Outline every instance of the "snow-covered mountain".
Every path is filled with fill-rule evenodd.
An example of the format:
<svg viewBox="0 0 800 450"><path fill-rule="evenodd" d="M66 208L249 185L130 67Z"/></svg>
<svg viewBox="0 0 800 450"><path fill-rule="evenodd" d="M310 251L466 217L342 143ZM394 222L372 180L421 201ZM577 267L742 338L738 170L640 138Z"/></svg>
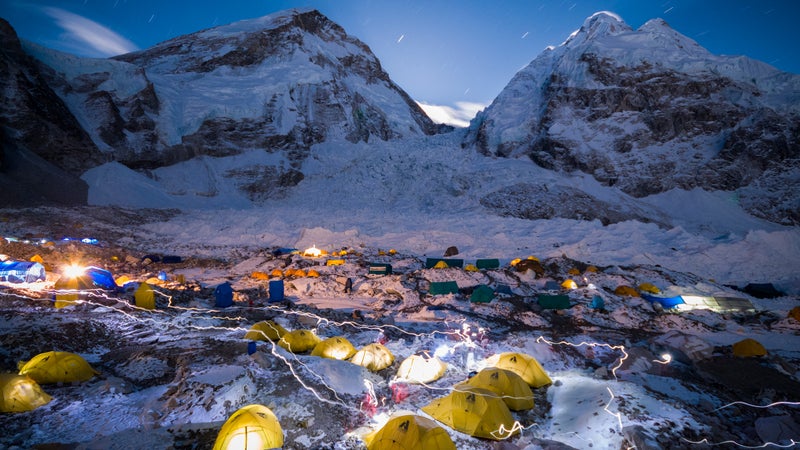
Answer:
<svg viewBox="0 0 800 450"><path fill-rule="evenodd" d="M603 12L594 14L560 46L547 49L525 68L519 71L493 103L473 120L462 145L488 155L507 157L527 157L540 166L559 171L588 173L604 185L616 187L635 197L644 197L677 188L732 192L750 213L779 223L796 224L800 219L800 207L797 196L800 186L800 76L782 72L766 64L742 56L734 57L713 55L692 40L670 28L662 19L653 19L635 31L614 14ZM497 194L483 202L490 206L508 208L508 198L498 203Z"/></svg>
<svg viewBox="0 0 800 450"><path fill-rule="evenodd" d="M368 47L315 10L295 9L181 36L145 50L109 59L80 58L26 43L22 47L39 61L42 77L63 102L80 125L106 159L135 170L151 170L190 160L201 170L207 165L203 157L227 157L257 152L244 158L248 164L228 167L222 178L231 179L253 200L275 194L276 187L294 186L304 177L300 169L312 145L328 140L356 143L432 134L446 128L435 125L411 98L390 79ZM213 190L199 194L216 196ZM100 163L83 166L84 171Z"/></svg>

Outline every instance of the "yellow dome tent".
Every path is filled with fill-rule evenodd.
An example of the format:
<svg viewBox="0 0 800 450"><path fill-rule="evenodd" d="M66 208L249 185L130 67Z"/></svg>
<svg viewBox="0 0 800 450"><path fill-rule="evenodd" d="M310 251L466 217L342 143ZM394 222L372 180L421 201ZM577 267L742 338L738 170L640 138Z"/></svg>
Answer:
<svg viewBox="0 0 800 450"><path fill-rule="evenodd" d="M368 434L363 437L367 450L456 450L455 446L447 431L432 420L415 414L402 414L391 418L385 425L378 430Z"/></svg>
<svg viewBox="0 0 800 450"><path fill-rule="evenodd" d="M580 275L580 270L574 267L572 268L570 268L567 273L570 275Z"/></svg>
<svg viewBox="0 0 800 450"><path fill-rule="evenodd" d="M376 372L389 367L394 361L394 356L388 348L378 343L371 343L359 350L350 360L354 364L364 367L371 371Z"/></svg>
<svg viewBox="0 0 800 450"><path fill-rule="evenodd" d="M54 288L56 290L54 308L60 308L67 307L72 305L79 300L80 293L79 291L82 287L80 280L76 277L69 277L71 278L62 277L55 283Z"/></svg>
<svg viewBox="0 0 800 450"><path fill-rule="evenodd" d="M561 283L561 286L566 289L577 289L578 287L577 283L574 280L570 279L566 279L565 281Z"/></svg>
<svg viewBox="0 0 800 450"><path fill-rule="evenodd" d="M271 321L263 321L255 323L245 334L244 339L256 341L258 340L263 341L278 341L282 337L289 332L276 322L269 320Z"/></svg>
<svg viewBox="0 0 800 450"><path fill-rule="evenodd" d="M793 318L797 321L800 322L800 306L796 306L790 310L787 316L788 317Z"/></svg>
<svg viewBox="0 0 800 450"><path fill-rule="evenodd" d="M153 290L151 286L145 282L140 284L139 288L135 291L134 296L136 306L142 308L151 310L155 309L155 295Z"/></svg>
<svg viewBox="0 0 800 450"><path fill-rule="evenodd" d="M294 330L283 335L278 342L278 345L285 349L294 353L303 353L311 350L322 340L315 334L308 330Z"/></svg>
<svg viewBox="0 0 800 450"><path fill-rule="evenodd" d="M40 386L32 379L26 375L4 374L0 374L0 412L24 412L33 410L50 402L52 398L42 390Z"/></svg>
<svg viewBox="0 0 800 450"><path fill-rule="evenodd" d="M444 269L449 268L448 264L443 260L439 260L433 267L435 269Z"/></svg>
<svg viewBox="0 0 800 450"><path fill-rule="evenodd" d="M660 294L661 292L659 288L654 285L650 283L642 283L638 286L638 290L642 292L646 292L652 294Z"/></svg>
<svg viewBox="0 0 800 450"><path fill-rule="evenodd" d="M506 439L519 432L514 419L505 403L494 393L486 389L463 385L455 387L449 395L435 400L421 409L432 417L456 430L473 436L496 440Z"/></svg>
<svg viewBox="0 0 800 450"><path fill-rule="evenodd" d="M399 366L396 376L399 380L411 383L420 384L432 382L442 377L447 369L447 364L440 360L438 357L434 356L427 358L421 355L413 354L405 359Z"/></svg>
<svg viewBox="0 0 800 450"><path fill-rule="evenodd" d="M269 279L269 275L267 273L260 271L255 271L251 273L251 278L258 280L267 280Z"/></svg>
<svg viewBox="0 0 800 450"><path fill-rule="evenodd" d="M317 356L331 359L344 360L351 358L357 351L350 341L343 336L339 336L326 339L316 345L311 353L311 356Z"/></svg>
<svg viewBox="0 0 800 450"><path fill-rule="evenodd" d="M308 276L306 277L311 277L316 278L320 277L320 273L316 270L312 269L309 269L306 275Z"/></svg>
<svg viewBox="0 0 800 450"><path fill-rule="evenodd" d="M277 269L273 269L270 273L270 276L279 278L283 276L283 272L279 269L275 268Z"/></svg>
<svg viewBox="0 0 800 450"><path fill-rule="evenodd" d="M501 397L510 410L517 411L530 409L534 407L534 397L531 388L521 376L510 370L493 367L483 369L464 384L489 390Z"/></svg>
<svg viewBox="0 0 800 450"><path fill-rule="evenodd" d="M614 289L614 295L624 296L635 297L640 297L639 293L633 288L625 285L621 285Z"/></svg>
<svg viewBox="0 0 800 450"><path fill-rule="evenodd" d="M542 367L536 359L526 354L514 352L507 352L495 355L487 360L487 366L510 370L521 376L530 387L537 388L551 384L551 380Z"/></svg>
<svg viewBox="0 0 800 450"><path fill-rule="evenodd" d="M274 413L264 405L252 404L241 408L232 414L224 424L220 430L212 450L246 450L257 449L257 450L278 448L282 447L284 442L282 429L278 420Z"/></svg>
<svg viewBox="0 0 800 450"><path fill-rule="evenodd" d="M467 264L464 269L465 271L472 272L479 272L479 270L477 266L473 264Z"/></svg>
<svg viewBox="0 0 800 450"><path fill-rule="evenodd" d="M19 374L28 376L40 384L58 383L60 382L64 383L88 380L99 373L92 368L81 356L74 353L52 351L39 354L27 362L19 362Z"/></svg>
<svg viewBox="0 0 800 450"><path fill-rule="evenodd" d="M734 355L738 357L766 356L767 351L763 345L757 341L751 338L747 338L738 342L737 342L732 345Z"/></svg>

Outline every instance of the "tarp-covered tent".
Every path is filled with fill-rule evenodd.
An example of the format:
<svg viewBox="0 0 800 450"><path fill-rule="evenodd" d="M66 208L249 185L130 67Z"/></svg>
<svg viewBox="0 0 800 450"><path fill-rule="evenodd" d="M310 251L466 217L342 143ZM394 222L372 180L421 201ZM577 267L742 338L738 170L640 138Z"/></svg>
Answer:
<svg viewBox="0 0 800 450"><path fill-rule="evenodd" d="M722 296L718 296L682 295L681 297L685 305L680 305L679 309L710 309L718 312L741 311L747 311L755 309L754 305L748 300L743 298Z"/></svg>
<svg viewBox="0 0 800 450"><path fill-rule="evenodd" d="M251 404L239 409L230 416L219 431L213 450L250 449L266 449L281 448L284 442L283 433L279 421L273 412L265 406L257 404Z"/></svg>
<svg viewBox="0 0 800 450"><path fill-rule="evenodd" d="M41 263L29 261L9 261L0 262L0 281L15 283L28 283L46 280L46 275L45 268Z"/></svg>
<svg viewBox="0 0 800 450"><path fill-rule="evenodd" d="M429 383L442 377L446 371L448 365L435 356L427 357L423 355L413 354L403 360L398 369L396 376L399 380L410 383L419 384Z"/></svg>
<svg viewBox="0 0 800 450"><path fill-rule="evenodd" d="M487 366L500 368L513 371L522 377L531 387L536 388L542 387L552 383L550 378L536 359L529 355L517 352L505 352L490 357L487 361Z"/></svg>
<svg viewBox="0 0 800 450"><path fill-rule="evenodd" d="M494 296L494 290L486 285L482 284L475 287L470 297L470 301L474 303L487 303L491 302Z"/></svg>
<svg viewBox="0 0 800 450"><path fill-rule="evenodd" d="M356 354L349 361L355 364L364 367L373 372L377 372L390 366L394 361L394 356L389 349L379 343L371 343L356 352Z"/></svg>
<svg viewBox="0 0 800 450"><path fill-rule="evenodd" d="M477 437L496 440L503 440L519 432L519 428L514 426L515 420L507 406L497 395L486 389L462 385L455 388L449 395L436 399L421 409L439 421L458 431Z"/></svg>
<svg viewBox="0 0 800 450"><path fill-rule="evenodd" d="M278 345L290 352L297 353L303 353L312 350L322 340L310 330L293 330L283 335L278 342Z"/></svg>
<svg viewBox="0 0 800 450"><path fill-rule="evenodd" d="M267 321L261 321L254 324L245 334L244 339L256 341L277 341L287 333L287 330L276 322L271 320Z"/></svg>
<svg viewBox="0 0 800 450"><path fill-rule="evenodd" d="M537 301L540 306L544 309L565 309L570 308L571 304L568 295L557 295L543 294L541 293L537 295Z"/></svg>
<svg viewBox="0 0 800 450"><path fill-rule="evenodd" d="M107 270L92 266L84 268L83 275L91 279L91 284L97 288L113 290L118 287L111 272Z"/></svg>
<svg viewBox="0 0 800 450"><path fill-rule="evenodd" d="M663 308L667 309L675 307L680 304L684 304L684 300L681 296L663 297L642 293L640 297L651 303L659 303Z"/></svg>
<svg viewBox="0 0 800 450"><path fill-rule="evenodd" d="M392 274L392 268L391 264L383 263L370 263L369 266L368 273L371 275L387 275Z"/></svg>
<svg viewBox="0 0 800 450"><path fill-rule="evenodd" d="M215 287L214 291L215 299L215 307L229 307L233 305L233 289L231 284L227 281Z"/></svg>
<svg viewBox="0 0 800 450"><path fill-rule="evenodd" d="M135 305L138 307L151 310L155 309L155 295L154 291L150 285L146 282L140 284L139 288L135 291L134 295Z"/></svg>
<svg viewBox="0 0 800 450"><path fill-rule="evenodd" d="M518 411L530 409L534 407L534 397L532 389L521 376L510 370L493 367L487 367L468 380L466 384L476 387L487 389L493 392L502 398L510 410L514 411Z"/></svg>
<svg viewBox="0 0 800 450"><path fill-rule="evenodd" d="M441 282L431 282L430 284L429 293L432 295L458 294L458 284L454 281L445 281Z"/></svg>
<svg viewBox="0 0 800 450"><path fill-rule="evenodd" d="M439 262L444 262L448 268L462 268L464 263L464 259L440 258L426 258L426 266L425 264L426 269L434 268Z"/></svg>
<svg viewBox="0 0 800 450"><path fill-rule="evenodd" d="M340 360L347 360L357 353L356 349L349 340L342 336L337 336L326 339L317 344L311 352L311 356L315 356Z"/></svg>
<svg viewBox="0 0 800 450"><path fill-rule="evenodd" d="M500 267L499 259L494 258L492 259L477 259L475 264L478 269L496 269Z"/></svg>
<svg viewBox="0 0 800 450"><path fill-rule="evenodd" d="M36 381L25 375L7 374L0 374L0 412L6 413L11 412L24 412L33 410L50 402L52 398L46 393L41 388Z"/></svg>
<svg viewBox="0 0 800 450"><path fill-rule="evenodd" d="M66 383L84 381L88 380L99 373L90 366L81 356L74 353L66 352L51 351L36 355L29 361L19 363L19 374L28 376L40 384L61 383Z"/></svg>
<svg viewBox="0 0 800 450"><path fill-rule="evenodd" d="M456 450L455 445L446 430L440 426L434 421L425 417L413 414L402 414L390 418L382 428L363 437L367 450Z"/></svg>
<svg viewBox="0 0 800 450"><path fill-rule="evenodd" d="M741 357L766 356L767 351L761 343L751 338L747 338L733 344L732 347L734 356Z"/></svg>

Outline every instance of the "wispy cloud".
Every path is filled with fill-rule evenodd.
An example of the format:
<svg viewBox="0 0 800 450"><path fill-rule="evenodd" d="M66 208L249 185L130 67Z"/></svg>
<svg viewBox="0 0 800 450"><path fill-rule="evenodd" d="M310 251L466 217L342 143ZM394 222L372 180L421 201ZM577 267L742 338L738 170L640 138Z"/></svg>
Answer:
<svg viewBox="0 0 800 450"><path fill-rule="evenodd" d="M458 127L467 127L470 121L476 114L487 106L486 104L470 102L456 102L455 107L443 105L433 105L422 102L417 102L418 104L433 121L437 123L442 123Z"/></svg>
<svg viewBox="0 0 800 450"><path fill-rule="evenodd" d="M65 31L63 38L62 45L77 51L84 56L109 57L138 50L136 45L112 30L98 23L84 17L59 8L51 7L43 7L42 11L55 20L56 24Z"/></svg>

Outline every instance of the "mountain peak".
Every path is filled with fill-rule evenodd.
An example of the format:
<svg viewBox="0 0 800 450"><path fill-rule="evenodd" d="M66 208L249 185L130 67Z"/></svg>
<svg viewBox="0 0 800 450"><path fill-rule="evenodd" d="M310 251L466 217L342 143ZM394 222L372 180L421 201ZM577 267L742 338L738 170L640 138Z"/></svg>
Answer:
<svg viewBox="0 0 800 450"><path fill-rule="evenodd" d="M580 29L577 30L568 37L564 44L573 44L580 43L595 39L599 37L610 35L615 35L626 32L632 31L632 28L623 21L619 15L609 11L601 11L593 14L586 19Z"/></svg>

